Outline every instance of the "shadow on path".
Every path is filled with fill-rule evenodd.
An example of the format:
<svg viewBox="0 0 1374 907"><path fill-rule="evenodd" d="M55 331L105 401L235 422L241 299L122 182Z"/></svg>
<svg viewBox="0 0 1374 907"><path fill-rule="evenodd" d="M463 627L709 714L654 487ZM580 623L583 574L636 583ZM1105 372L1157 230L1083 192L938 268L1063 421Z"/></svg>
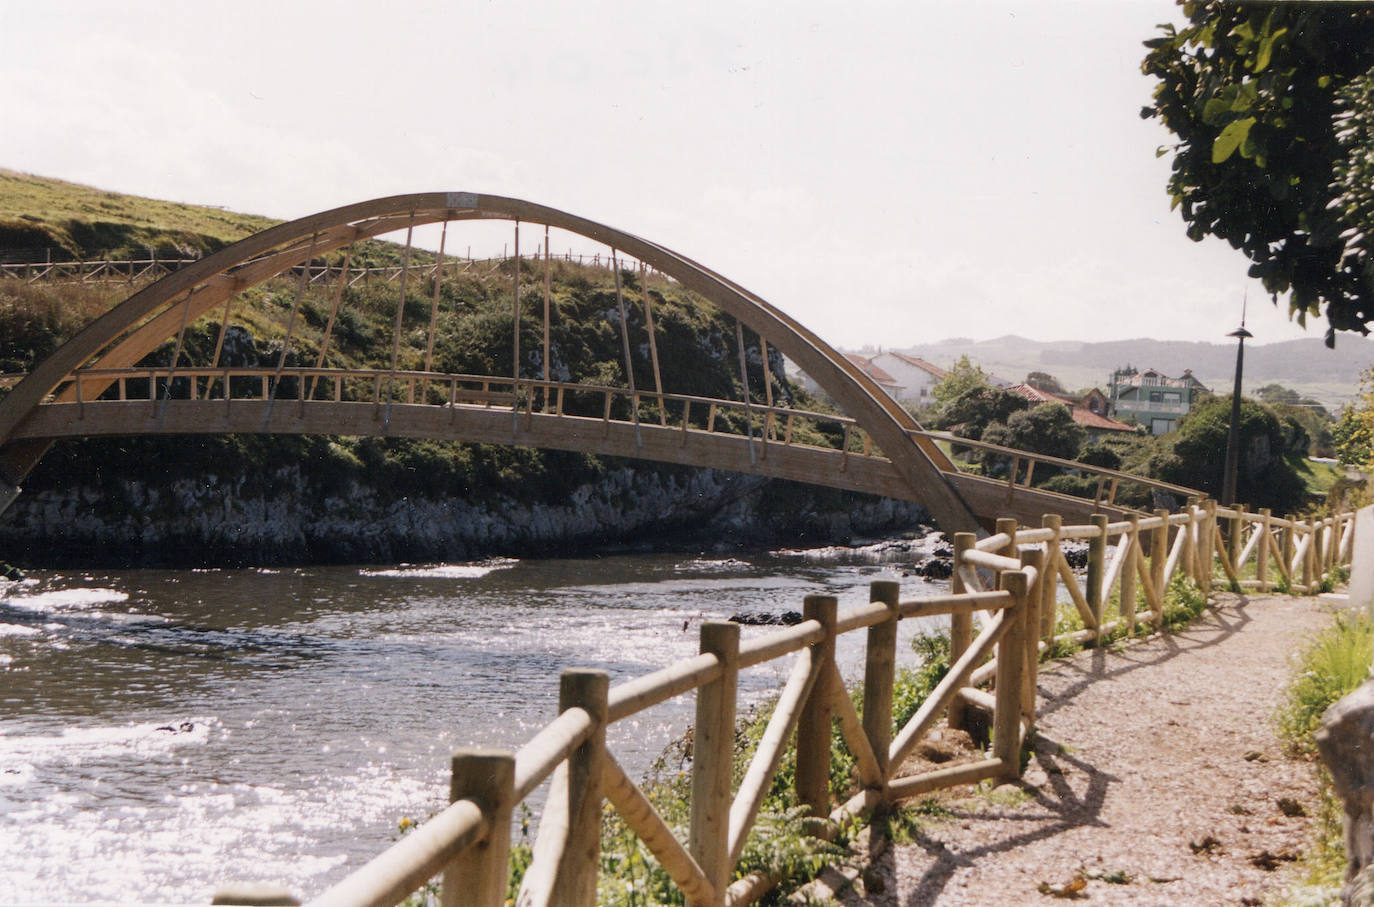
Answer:
<svg viewBox="0 0 1374 907"><path fill-rule="evenodd" d="M904 903L922 905L936 903L959 870L973 867L982 859L1051 838L1077 828L1109 825L1101 817L1109 787L1121 780L1044 735L1033 737L1030 760L1043 771L1047 782L1038 788L1017 780L1004 788L1025 799L1015 805L981 810L955 810L948 814L951 822L987 822L987 842L956 852L932 833L915 831L912 841L930 860ZM1123 677L1141 669L1166 665L1228 641L1254 623L1249 609L1256 600L1242 594L1225 599L1221 607L1209 608L1186 628L1079 653L1041 666L1038 713L1042 717L1070 707L1089 686ZM896 878L897 848L888 847L865 875L880 873ZM896 903L895 892L885 896L875 891L875 898L860 903ZM1186 670L1186 662L1173 665L1173 671Z"/></svg>

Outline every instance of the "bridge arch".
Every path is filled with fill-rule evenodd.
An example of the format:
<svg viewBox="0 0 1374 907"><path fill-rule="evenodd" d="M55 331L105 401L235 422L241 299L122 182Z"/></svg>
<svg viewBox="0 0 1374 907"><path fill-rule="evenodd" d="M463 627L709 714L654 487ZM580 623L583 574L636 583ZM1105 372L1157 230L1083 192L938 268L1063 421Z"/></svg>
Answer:
<svg viewBox="0 0 1374 907"><path fill-rule="evenodd" d="M56 437L154 431L291 431L304 433L404 435L518 443L733 468L900 497L922 503L946 531L976 529L975 514L946 476L956 471L934 442L918 434L921 426L864 373L800 323L756 295L697 262L656 243L576 215L518 199L464 192L440 192L396 196L357 203L284 223L235 243L134 293L70 339L0 399L0 477L16 487ZM774 442L769 463L768 414L756 439L753 411L773 413L772 401L751 402L745 373L743 406L750 421L747 437L705 439L689 431L691 398L684 396L681 428L609 419L612 393L606 389L606 414L597 436L588 425L550 419L527 402L537 383L514 376L488 376L500 392L487 389L486 407L448 406L447 428L436 408L393 403L392 385L399 378L414 384L445 381L426 366L423 376L399 373L394 352L388 377L385 421L364 418L366 407L346 407L340 399L291 407L276 399L276 388L287 374L284 349L272 385L263 374L263 393L254 401L235 400L230 408L230 378L225 371L223 416L208 417L211 378L219 371L224 329L213 361L203 365L206 401L156 400L159 380L168 388L178 376L195 382L199 374L178 360L187 326L224 306L226 327L231 299L273 278L298 273L302 288L311 277L311 262L361 240L406 230L408 260L411 230L427 225L480 220L514 222L517 248L520 224L553 228L606 245L617 255L629 255L703 298L756 334L766 363L770 345L808 374L836 403L866 440L861 469L850 470L849 427L843 451L824 452ZM153 407L123 398L129 371L169 341L178 347L168 368L146 381ZM329 370L320 368L298 376L312 383L329 381ZM450 375L451 402L457 402L459 382ZM376 375L376 404L382 402L382 377ZM405 278L395 324L401 325ZM104 400L117 383L120 400ZM492 398L508 401L509 408L491 407ZM661 408L671 396L656 388ZM92 417L101 406L110 412L106 418ZM554 388L542 386L546 406ZM441 270L435 269L436 306Z"/></svg>

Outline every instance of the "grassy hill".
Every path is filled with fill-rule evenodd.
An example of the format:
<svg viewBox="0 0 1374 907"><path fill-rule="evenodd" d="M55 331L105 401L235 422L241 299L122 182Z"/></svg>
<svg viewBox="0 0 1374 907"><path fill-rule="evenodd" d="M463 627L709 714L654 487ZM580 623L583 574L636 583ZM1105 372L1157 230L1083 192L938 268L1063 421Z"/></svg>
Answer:
<svg viewBox="0 0 1374 907"><path fill-rule="evenodd" d="M207 206L189 205L109 192L92 187L0 168L0 254L18 258L40 258L51 249L54 258L142 257L151 248L161 257L194 257L206 254L274 225L280 221Z"/></svg>

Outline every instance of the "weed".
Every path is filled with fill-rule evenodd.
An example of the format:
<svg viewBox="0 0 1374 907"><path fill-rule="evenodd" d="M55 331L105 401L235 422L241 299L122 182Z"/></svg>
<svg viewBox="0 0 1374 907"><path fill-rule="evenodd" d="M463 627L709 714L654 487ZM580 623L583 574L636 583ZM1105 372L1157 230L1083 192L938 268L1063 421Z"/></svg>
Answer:
<svg viewBox="0 0 1374 907"><path fill-rule="evenodd" d="M1369 675L1369 653L1374 641L1374 621L1366 611L1344 613L1312 638L1296 659L1293 676L1275 716L1280 735L1291 753L1310 754L1316 751L1313 735L1326 708L1361 684ZM1304 852L1302 859L1304 874L1310 887L1300 894L1306 902L1340 890L1346 866L1343 824L1344 808L1333 792L1329 773L1318 763L1318 802L1313 828L1313 843ZM1281 800L1275 804L1288 816L1303 807L1299 804L1287 804Z"/></svg>
<svg viewBox="0 0 1374 907"><path fill-rule="evenodd" d="M1170 581L1166 593L1163 615L1162 630L1172 631L1186 626L1203 613L1207 606L1206 597L1193 578L1179 571Z"/></svg>
<svg viewBox="0 0 1374 907"><path fill-rule="evenodd" d="M1360 611L1338 615L1333 623L1314 636L1298 657L1295 676L1289 685L1276 717L1280 734L1292 752L1311 753L1315 751L1312 734L1320 724L1321 715L1331 704L1353 690L1369 677L1371 648L1374 644L1374 620L1367 612Z"/></svg>

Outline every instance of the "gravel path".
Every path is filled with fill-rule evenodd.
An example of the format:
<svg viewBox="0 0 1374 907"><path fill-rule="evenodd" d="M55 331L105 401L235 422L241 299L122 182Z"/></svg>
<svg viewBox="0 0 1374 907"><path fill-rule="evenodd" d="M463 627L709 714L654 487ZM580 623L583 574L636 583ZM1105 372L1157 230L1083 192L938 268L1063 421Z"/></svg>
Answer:
<svg viewBox="0 0 1374 907"><path fill-rule="evenodd" d="M943 793L927 810L912 841L886 848L838 902L850 905L996 905L1055 904L1062 898L1101 904L1258 904L1270 902L1295 884L1294 860L1309 841L1317 794L1312 765L1283 756L1271 719L1289 675L1289 658L1308 635L1329 621L1329 608L1313 599L1220 594L1213 608L1183 632L1134 642L1115 650L1086 650L1069 659L1041 666L1038 741L1022 782L980 792L968 786ZM953 746L954 731L942 735Z"/></svg>

